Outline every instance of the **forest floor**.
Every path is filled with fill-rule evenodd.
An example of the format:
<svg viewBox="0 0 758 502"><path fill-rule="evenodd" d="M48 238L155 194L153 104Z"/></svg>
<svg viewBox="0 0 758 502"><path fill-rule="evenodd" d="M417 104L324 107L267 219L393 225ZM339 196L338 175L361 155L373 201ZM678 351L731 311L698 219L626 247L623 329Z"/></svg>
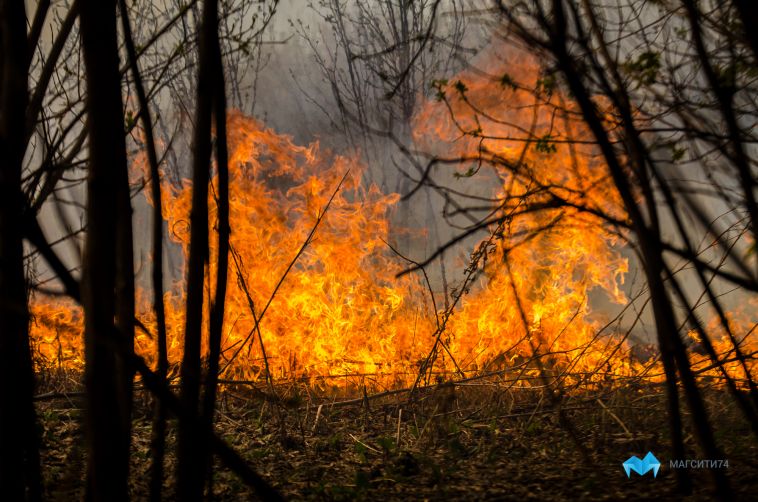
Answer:
<svg viewBox="0 0 758 502"><path fill-rule="evenodd" d="M331 399L317 398L307 388L290 386L277 391L284 404L276 405L259 390L244 386L228 386L221 395L215 430L289 500L579 500L677 499L674 471L669 465L668 426L663 388L654 386L587 392L563 399L559 408L541 389L506 388L494 381L461 385L442 384L423 389L410 404L407 394L400 393L349 400L341 390L333 390ZM81 393L43 393L38 400L46 500L82 500L85 463L82 428L83 404ZM724 391L709 391L706 396L719 445L729 466L725 468L737 500L753 500L758 488L758 443ZM146 499L149 481L151 418L149 396L136 392L130 495L135 500ZM213 480L213 500L243 500L255 498L236 475L217 464ZM633 454L641 458L650 450L662 463L658 476L626 475L621 464ZM175 421L169 420L165 491L166 500L174 499ZM690 469L694 485L692 500L712 500L708 470ZM685 419L686 459L701 459L689 421Z"/></svg>

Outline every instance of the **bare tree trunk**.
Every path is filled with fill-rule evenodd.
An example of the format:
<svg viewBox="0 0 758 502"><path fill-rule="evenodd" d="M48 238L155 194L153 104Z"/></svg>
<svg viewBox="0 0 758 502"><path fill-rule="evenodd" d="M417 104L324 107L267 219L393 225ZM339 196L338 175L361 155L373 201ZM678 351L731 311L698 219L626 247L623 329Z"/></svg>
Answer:
<svg viewBox="0 0 758 502"><path fill-rule="evenodd" d="M138 59L128 15L128 11L125 0L118 0L128 58L140 109L140 116L144 129L146 149L150 171L151 181L150 185L153 204L152 268L153 302L157 328L157 350L158 356L157 375L165 381L168 369L165 310L163 300L163 229L162 206L159 165L149 104L142 80L138 64ZM163 465L165 452L166 412L165 403L157 397L154 402L153 418L152 457L150 489L150 499L154 501L160 500L164 473Z"/></svg>
<svg viewBox="0 0 758 502"><path fill-rule="evenodd" d="M116 173L116 203L117 207L116 228L116 252L115 299L116 303L115 318L116 336L120 338L120 343L132 353L134 349L134 336L135 302L132 209L127 167L126 162ZM118 397L121 403L118 410L121 430L119 453L125 457L118 461L126 463L126 474L128 478L129 449L130 451L134 369L122 356L118 354L113 370L116 376ZM118 119L119 125L123 122L119 114Z"/></svg>
<svg viewBox="0 0 758 502"><path fill-rule="evenodd" d="M227 281L230 229L229 222L229 187L228 156L226 132L226 100L223 62L217 30L214 30L209 41L212 53L212 74L214 78L213 104L216 132L216 141L217 189L216 193L217 209L217 229L218 235L215 297L212 304L210 318L208 371L206 376L202 417L207 431L212 431L216 399L218 375ZM205 468L209 475L209 490L212 490L211 458L209 454L210 434L204 441L204 455L207 459ZM206 18L206 22L216 26L218 21L216 12L211 12L209 16L215 15L216 19Z"/></svg>
<svg viewBox="0 0 758 502"><path fill-rule="evenodd" d="M610 173L631 219L634 231L640 242L647 283L651 293L657 334L666 372L671 422L672 444L675 456L682 453L681 432L676 426L680 424L677 391L673 364L676 364L701 447L707 458L721 458L712 433L703 401L691 370L684 345L677 329L674 311L663 280L663 251L656 229L649 228L632 192L631 183L616 154L590 97L590 93L583 83L567 47L567 23L562 0L552 0L553 27L550 34L552 51L587 124L595 137L609 168ZM723 500L729 500L731 492L727 479L721 471L713 470L712 474L715 482L717 496ZM638 176L646 179L646 165L638 163L633 166ZM680 489L686 492L690 486L687 477L682 474L679 478ZM646 200L650 208L654 206L648 195ZM655 222L657 217L653 213L648 216ZM631 155L633 162L636 156Z"/></svg>
<svg viewBox="0 0 758 502"><path fill-rule="evenodd" d="M740 15L740 20L743 25L744 35L748 42L752 50L755 63L758 64L758 3L753 0L732 0Z"/></svg>
<svg viewBox="0 0 758 502"><path fill-rule="evenodd" d="M28 310L23 258L23 230L21 226L24 203L21 188L21 175L25 141L23 134L28 97L26 35L26 20L24 2L20 0L1 0L0 6L0 383L0 493L9 500L40 499L40 472L35 410L32 399L34 384L28 332Z"/></svg>
<svg viewBox="0 0 758 502"><path fill-rule="evenodd" d="M114 347L123 343L129 344L133 319L133 285L131 255L131 231L127 176L127 167L117 41L115 1L84 0L81 5L80 28L87 80L87 106L89 133L89 163L87 212L88 216L82 287L82 299L85 315L85 382L88 400L86 419L88 458L88 499L96 501L128 500L129 445L130 438L131 374L122 358L114 352Z"/></svg>
<svg viewBox="0 0 758 502"><path fill-rule="evenodd" d="M201 374L201 362L200 358L205 267L208 261L208 189L211 152L211 128L213 93L214 86L212 40L217 29L216 14L217 6L215 0L204 2L202 22L199 41L199 60L196 115L193 146L194 151L192 204L190 216L191 235L188 264L184 351L181 367L181 402L189 413L199 414L199 397ZM203 446L203 432L198 420L192 421L180 420L178 435L177 495L181 501L201 500L203 491L205 458Z"/></svg>
<svg viewBox="0 0 758 502"><path fill-rule="evenodd" d="M674 327L673 333L678 336L673 319L673 315L660 273L656 274L652 269L654 265L646 262L645 270L652 301L658 346L661 352L661 360L663 364L666 381L667 405L671 442L672 458L685 458L684 442L682 429L683 425L681 416L676 363L674 359L674 349L671 342L670 326ZM676 473L678 489L683 494L690 494L692 490L692 481L686 470L680 468Z"/></svg>

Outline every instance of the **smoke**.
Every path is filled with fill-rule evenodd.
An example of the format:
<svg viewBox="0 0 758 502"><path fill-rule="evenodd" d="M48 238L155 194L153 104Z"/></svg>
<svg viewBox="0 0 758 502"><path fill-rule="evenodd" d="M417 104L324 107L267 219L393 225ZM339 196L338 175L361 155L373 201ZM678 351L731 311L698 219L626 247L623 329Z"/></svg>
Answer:
<svg viewBox="0 0 758 502"><path fill-rule="evenodd" d="M452 225L466 225L463 218L443 219L446 201L438 191L426 186L416 190L416 184L422 177L420 169L426 161L422 155L409 156L401 151L397 143L410 150L418 149L412 133L412 116L403 117L403 106L410 102L413 116L433 94L432 83L437 79L450 78L466 66L465 60L487 44L489 33L479 25L468 22L463 11L472 4L454 0L441 2L433 27L432 39L425 48L415 40L411 49L420 53L413 72L406 76L412 87L398 90L406 96L386 97L398 76L383 75L394 68L398 75L403 70L402 45L392 48L391 28L382 1L368 7L348 2L340 12L330 1L304 7L302 2L290 0L280 3L277 14L262 36L257 71L248 73L242 84L249 99L241 107L241 111L255 117L278 132L292 136L296 143L303 144L318 140L322 147L344 155L359 155L367 166L364 182L377 184L385 193L414 194L397 204L392 215L394 247L411 259L422 261L458 232ZM429 271L435 290L445 290L447 280L463 269L474 243L481 238L482 234L466 239L448 251ZM426 35L434 2L418 2L410 39ZM483 172L481 177L456 188L479 195L490 195L497 181ZM342 32L335 28L337 15L344 15ZM383 54L379 57L359 58L354 54ZM441 175L445 184L453 180L449 172ZM368 22L375 31L366 34L362 32Z"/></svg>

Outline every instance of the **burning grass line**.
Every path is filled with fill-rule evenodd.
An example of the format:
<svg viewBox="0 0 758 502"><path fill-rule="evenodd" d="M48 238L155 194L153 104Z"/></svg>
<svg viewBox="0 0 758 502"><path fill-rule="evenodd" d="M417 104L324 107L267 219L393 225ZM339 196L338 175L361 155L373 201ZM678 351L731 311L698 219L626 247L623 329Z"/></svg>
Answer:
<svg viewBox="0 0 758 502"><path fill-rule="evenodd" d="M437 330L440 330L440 320L433 290L427 273L425 269L425 266L405 256L390 244L382 239L380 239L397 255L401 258L414 266L417 270L421 270L425 280L432 303L435 315L435 321L437 326ZM440 338L439 343L443 348L450 358L459 374L463 378L465 378L465 374L461 369L455 358L445 343Z"/></svg>
<svg viewBox="0 0 758 502"><path fill-rule="evenodd" d="M525 375L524 374L528 367L529 360L517 366L484 374L476 375L448 383L455 386L462 386L469 385L478 380L502 375L506 373L520 371L516 378L501 381L500 383L509 383L508 389L513 388L517 383L532 380L538 380L542 377ZM389 390L360 397L341 401L336 401L326 404L330 409L354 405L361 405L368 400L373 400L405 393L412 393L413 387L405 387L405 388ZM438 388L439 384L433 384L416 387L416 392L428 390L433 390ZM316 403L301 407L302 410L320 407L326 403L314 404ZM533 390L542 388L542 386L531 386L526 390ZM255 386L256 382L249 381L247 382L236 382Z"/></svg>
<svg viewBox="0 0 758 502"><path fill-rule="evenodd" d="M158 399L162 400L168 409L172 412L181 420L185 420L196 425L199 430L208 435L209 444L211 449L228 468L238 475L241 480L250 487L265 500L279 501L284 500L278 491L264 478L249 466L246 460L241 457L239 453L218 436L211 424L200 420L197 414L185 408L166 381L149 367L144 358L134 352L133 348L122 342L125 337L114 325L114 331L118 336L109 337L105 341L108 347L125 359L126 364L136 373L140 375L143 388L151 393Z"/></svg>
<svg viewBox="0 0 758 502"><path fill-rule="evenodd" d="M487 240L479 246L473 254L471 263L467 269L465 278L453 301L446 310L441 323L439 323L435 334L435 340L431 350L421 366L410 392L412 396L415 392L422 377L430 370L433 363L433 358L441 341L441 337L445 330L449 319L463 295L466 291L476 272L479 268L479 262L483 256L486 258L487 248L492 242L495 237L503 227L505 219L502 220Z"/></svg>
<svg viewBox="0 0 758 502"><path fill-rule="evenodd" d="M404 255L398 250L382 238L379 239L386 245L398 256L402 259L415 266L422 271L430 296L434 311L437 328L440 326L439 315L433 290L427 273L426 272L425 267L414 260Z"/></svg>
<svg viewBox="0 0 758 502"><path fill-rule="evenodd" d="M434 359L437 353L437 348L440 344L444 346L444 342L441 339L442 334L444 333L447 325L447 321L452 313L452 309L458 303L455 301L451 307L446 313L443 323L437 328L435 335L435 340L432 348L420 368L411 390L411 395L415 392L422 377L428 374L431 376ZM464 289L463 287L456 300L461 297ZM457 369L464 375L466 375L459 368Z"/></svg>
<svg viewBox="0 0 758 502"><path fill-rule="evenodd" d="M696 375L709 371L715 368L731 362L736 362L740 360L737 356L733 356L733 357L709 364L709 365L697 370L693 366L693 373ZM752 351L754 352L747 353L742 356L747 359L756 359L755 355L758 355L758 351ZM746 377L745 379L734 379L737 381L742 380L747 381Z"/></svg>
<svg viewBox="0 0 758 502"><path fill-rule="evenodd" d="M270 389L273 395L276 395L273 385L273 378L270 369L269 362L259 324L260 318L256 316L254 302L251 296L241 269L242 267L241 258L233 245L230 244L230 250L236 269L238 281L242 290L245 295L255 324L254 327L257 333L264 361L266 382L269 383Z"/></svg>
<svg viewBox="0 0 758 502"><path fill-rule="evenodd" d="M219 375L223 374L225 370L229 367L239 354L243 347L247 345L265 315L275 296L288 274L311 241L318 227L325 216L335 197L341 188L351 170L349 168L345 173L335 189L327 203L318 216L316 221L310 232L295 256L289 264L271 294L259 317L256 320L253 312L254 320L254 327L247 336L242 344L227 362L223 368L219 371Z"/></svg>
<svg viewBox="0 0 758 502"><path fill-rule="evenodd" d="M513 275L507 253L504 261L505 267L523 325L530 346L541 377L547 392L551 407L557 412L559 422L567 431L571 437L577 449L586 462L590 460L590 454L586 447L579 437L578 432L573 424L566 414L562 405L562 400L564 396L564 391L561 385L556 382L551 383L548 378L540 357L538 357L538 347L535 347L531 339L529 325ZM544 393L540 399L540 404L544 396ZM530 417L529 421L534 418Z"/></svg>

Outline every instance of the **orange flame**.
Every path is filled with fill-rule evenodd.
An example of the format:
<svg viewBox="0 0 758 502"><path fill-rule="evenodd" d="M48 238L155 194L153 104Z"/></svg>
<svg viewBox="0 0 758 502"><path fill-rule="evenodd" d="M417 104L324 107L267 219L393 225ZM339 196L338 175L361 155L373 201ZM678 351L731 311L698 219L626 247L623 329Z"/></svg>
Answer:
<svg viewBox="0 0 758 502"><path fill-rule="evenodd" d="M603 316L591 311L589 296L599 290L617 304L627 301L620 287L629 265L621 253L620 237L591 212L571 208L581 206L623 219L620 202L583 124L569 113L559 112L556 103L571 111L571 104L550 86L534 61L514 54L506 71L505 62L485 61L491 78L469 70L450 82L438 82L439 101L429 101L416 116L413 139L432 152L444 147L444 156L483 156L500 159L493 171L499 181L493 197L501 204L489 229L498 231L498 237L486 241L484 272L451 314L441 341L444 345L434 369L450 372L457 367L466 374L510 367L535 354L551 354L546 365L597 379L609 372L621 376L646 371L640 363L634 362L616 333L600 332ZM221 363L225 378L258 380L264 378L263 341L273 378L345 377L334 384L354 383L353 374L373 385L396 386L412 382L435 342L436 316L425 288L415 275L395 276L406 265L389 251L391 213L399 195L382 193L375 185L362 182L364 168L357 159L322 152L317 142L304 147L236 112L228 118L229 144L231 244L239 260L230 260ZM31 331L41 366L82 367L82 312L71 302L38 296L33 297ZM187 179L179 188L165 184L163 208L171 239L187 250L191 184ZM180 362L184 324L182 285L165 295L170 362ZM256 316L260 316L287 267L308 236L343 174L350 172L307 248L284 280L260 324L260 338L254 330ZM140 320L152 330L155 325L148 294L139 291ZM155 341L138 331L136 350L154 364ZM216 242L212 235L209 277L214 277ZM214 191L210 190L210 222L216 222ZM542 87L535 99L534 84Z"/></svg>

